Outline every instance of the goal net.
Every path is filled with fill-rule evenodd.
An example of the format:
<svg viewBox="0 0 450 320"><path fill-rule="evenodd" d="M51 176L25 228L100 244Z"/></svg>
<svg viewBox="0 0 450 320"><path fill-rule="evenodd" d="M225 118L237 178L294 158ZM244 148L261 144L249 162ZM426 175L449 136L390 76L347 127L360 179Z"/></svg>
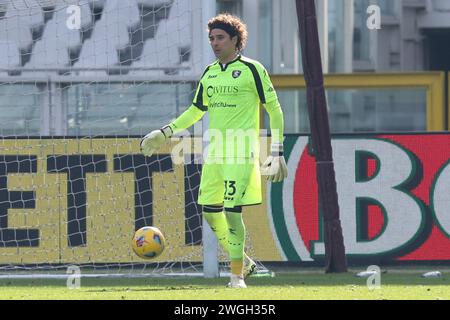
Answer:
<svg viewBox="0 0 450 320"><path fill-rule="evenodd" d="M2 274L20 271L27 273L64 273L69 266L79 266L85 273L114 274L199 274L203 273L202 228L201 207L196 204L201 169L202 131L201 123L192 129L190 137L174 139L157 154L147 158L140 153L139 142L142 136L174 119L191 104L197 81L204 68L201 46L204 35L201 1L169 0L79 0L0 0L0 269ZM152 260L142 260L131 251L131 237L136 229L149 225L157 226L166 236L166 248L162 255ZM172 152L180 144L191 147L193 151L182 155L183 163L175 162ZM249 255L259 259L252 246L250 233L247 243ZM226 256L221 252L221 271L227 271Z"/></svg>

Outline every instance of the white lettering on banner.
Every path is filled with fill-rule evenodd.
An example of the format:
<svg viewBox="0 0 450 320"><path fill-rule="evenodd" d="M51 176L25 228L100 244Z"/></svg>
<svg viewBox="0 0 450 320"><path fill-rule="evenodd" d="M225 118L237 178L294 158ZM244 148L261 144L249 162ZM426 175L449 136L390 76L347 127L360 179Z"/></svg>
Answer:
<svg viewBox="0 0 450 320"><path fill-rule="evenodd" d="M450 217L449 213L450 203L450 162L447 162L436 175L432 189L431 198L431 208L434 214L437 225L440 227L441 231L445 233L450 238Z"/></svg>
<svg viewBox="0 0 450 320"><path fill-rule="evenodd" d="M346 253L352 255L365 255L384 254L401 249L412 241L421 230L424 214L420 203L406 190L401 190L401 185L407 181L414 174L413 161L405 150L393 143L376 139L338 139L333 141L333 154L335 166L338 197ZM358 223L357 200L362 198L371 199L383 206L386 215L382 232L374 240L364 240L358 239ZM357 151L373 153L378 158L380 167L375 176L365 181L357 181L356 170L357 166L356 155ZM323 255L325 251L323 242L315 242L314 247L314 254Z"/></svg>

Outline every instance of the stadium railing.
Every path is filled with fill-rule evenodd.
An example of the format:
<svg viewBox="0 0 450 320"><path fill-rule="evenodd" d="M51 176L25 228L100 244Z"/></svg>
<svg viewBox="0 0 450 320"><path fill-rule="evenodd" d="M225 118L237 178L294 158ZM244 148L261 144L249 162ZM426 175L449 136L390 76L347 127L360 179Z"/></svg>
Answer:
<svg viewBox="0 0 450 320"><path fill-rule="evenodd" d="M364 73L342 74L328 74L324 75L324 85L327 90L334 89L379 89L383 88L398 89L409 89L414 88L426 90L426 131L440 131L446 129L445 112L446 108L445 103L445 72L412 72L410 73ZM306 86L303 75L273 75L271 78L274 86L277 90L290 89L304 90Z"/></svg>

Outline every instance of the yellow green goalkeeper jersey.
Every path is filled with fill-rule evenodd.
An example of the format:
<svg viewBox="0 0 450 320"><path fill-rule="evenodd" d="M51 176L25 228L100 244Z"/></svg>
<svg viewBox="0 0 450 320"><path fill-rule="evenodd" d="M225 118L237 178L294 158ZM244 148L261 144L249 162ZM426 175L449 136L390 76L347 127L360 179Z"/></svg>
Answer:
<svg viewBox="0 0 450 320"><path fill-rule="evenodd" d="M207 67L200 81L192 104L203 111L208 111L209 119L208 133L210 138L209 143L208 158L259 158L260 103L268 104L278 99L266 69L257 61L239 55L236 59L223 66L218 60Z"/></svg>

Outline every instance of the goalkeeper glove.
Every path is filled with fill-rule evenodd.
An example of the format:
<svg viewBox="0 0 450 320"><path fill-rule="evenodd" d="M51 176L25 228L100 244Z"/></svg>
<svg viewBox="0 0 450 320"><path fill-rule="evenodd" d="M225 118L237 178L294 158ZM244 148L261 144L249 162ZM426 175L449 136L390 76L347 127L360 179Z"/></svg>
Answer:
<svg viewBox="0 0 450 320"><path fill-rule="evenodd" d="M168 125L160 129L152 131L142 138L140 143L140 147L141 151L144 155L149 157L156 151L172 136L173 132L170 126Z"/></svg>
<svg viewBox="0 0 450 320"><path fill-rule="evenodd" d="M271 154L264 163L261 168L261 174L267 176L267 180L274 182L280 182L286 178L288 172L286 163L283 154L283 146L281 143L271 144Z"/></svg>

